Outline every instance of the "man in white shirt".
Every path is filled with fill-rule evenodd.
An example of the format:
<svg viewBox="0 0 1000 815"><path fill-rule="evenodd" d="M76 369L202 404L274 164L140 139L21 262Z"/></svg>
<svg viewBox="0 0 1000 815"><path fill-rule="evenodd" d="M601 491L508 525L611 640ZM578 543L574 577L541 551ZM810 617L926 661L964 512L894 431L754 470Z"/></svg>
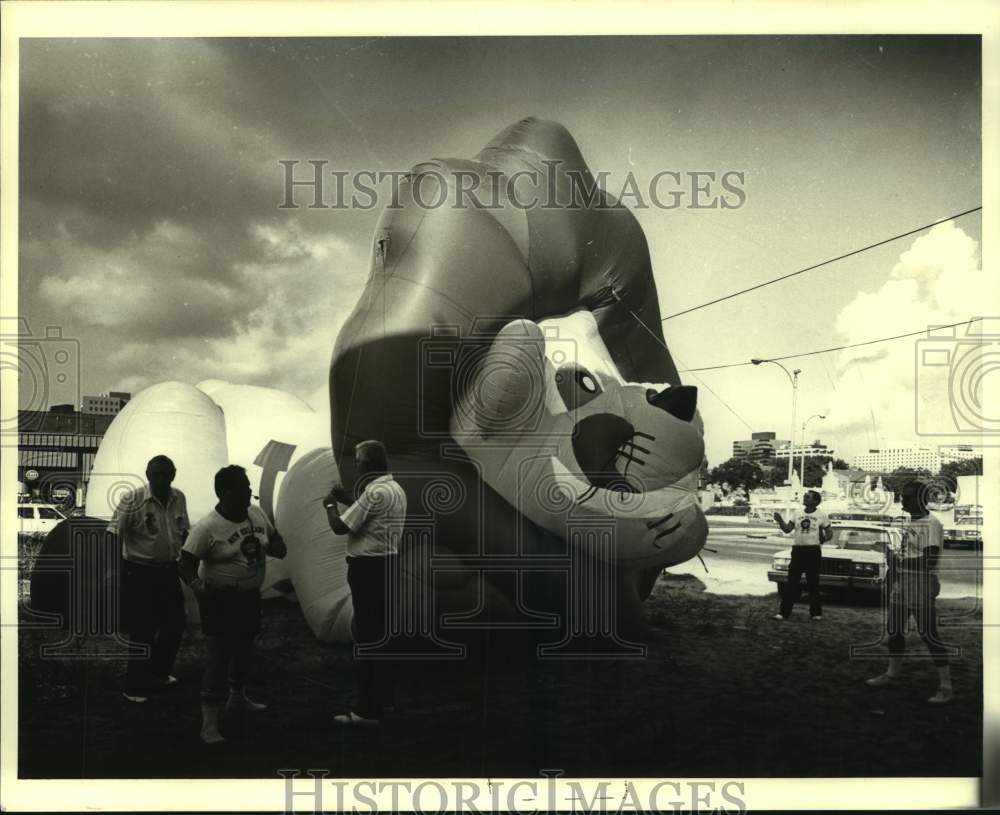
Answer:
<svg viewBox="0 0 1000 815"><path fill-rule="evenodd" d="M335 486L323 500L330 526L335 533L348 536L347 545L348 582L351 589L357 645L371 645L384 641L387 635L386 616L387 590L398 568L398 543L406 517L407 503L405 492L388 471L387 453L382 442L371 440L359 443L354 451L358 477L355 493L358 498L352 502L343 487ZM384 704L391 700L392 676L384 660L355 654L357 697L353 711L335 716L338 724L377 724L382 717ZM351 504L343 515L339 514L337 503Z"/></svg>
<svg viewBox="0 0 1000 815"><path fill-rule="evenodd" d="M194 525L180 553L180 574L197 594L208 658L201 691L202 711L201 739L212 745L225 740L219 730L219 717L224 699L228 710L260 712L268 706L251 700L245 690L254 641L261 630L260 588L265 576L267 555L283 559L288 548L262 509L251 504L252 490L245 470L237 465L229 465L216 472L214 487L219 500L214 509Z"/></svg>
<svg viewBox="0 0 1000 815"><path fill-rule="evenodd" d="M889 552L891 567L889 573L890 588L886 625L888 635L889 665L885 673L867 680L868 686L879 687L894 685L901 677L902 658L905 651L905 630L910 614L915 617L918 630L937 668L939 683L938 692L927 700L932 704L946 704L954 698L946 647L939 637L935 601L940 589L937 571L943 540L943 525L927 511L929 484L914 479L904 486L901 495L903 509L910 514L910 521L904 526L901 550L897 553Z"/></svg>
<svg viewBox="0 0 1000 815"><path fill-rule="evenodd" d="M780 514L776 512L773 517L785 534L794 531L794 537L786 584L782 592L780 608L774 619L781 621L788 619L801 593L801 575L805 573L810 602L810 616L813 621L821 621L822 608L819 590L819 582L822 557L821 546L833 536L828 516L817 508L821 501L821 495L815 490L807 490L803 497L803 509L799 511L791 522L785 522Z"/></svg>
<svg viewBox="0 0 1000 815"><path fill-rule="evenodd" d="M130 657L127 663L123 696L130 702L147 702L149 692L168 687L178 682L171 672L186 624L183 596L177 570L177 557L190 527L184 494L171 486L177 472L171 458L159 454L149 460L146 470L147 484L125 495L116 508L109 529L121 541L124 621L129 634L130 644L143 647L147 655Z"/></svg>

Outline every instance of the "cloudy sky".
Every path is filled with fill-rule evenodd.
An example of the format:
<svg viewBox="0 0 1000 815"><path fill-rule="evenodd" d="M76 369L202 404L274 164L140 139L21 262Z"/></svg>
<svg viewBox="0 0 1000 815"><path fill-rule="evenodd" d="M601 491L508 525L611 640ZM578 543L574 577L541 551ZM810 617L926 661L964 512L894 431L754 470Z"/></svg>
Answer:
<svg viewBox="0 0 1000 815"><path fill-rule="evenodd" d="M55 324L80 343L81 391L136 390L160 380L217 378L287 389L325 410L327 368L334 339L368 276L368 245L379 210L282 210L282 160L322 159L344 172L404 170L429 157L471 157L504 126L529 114L562 122L573 133L592 169L609 173L608 191L617 194L629 171L642 182L663 170L745 172L746 203L737 209L637 209L648 238L663 315L674 313L981 204L980 48L978 38L920 37L433 38L430 39L21 40L19 306L35 333ZM981 217L977 214L740 297L663 322L667 341L682 371L808 351L904 333L981 314L972 293L981 281ZM809 428L846 458L873 446L911 439L914 427L915 339L788 361L802 369L799 417L830 411ZM751 429L788 433L791 390L783 372L770 365L725 368L682 375L700 388L710 464L718 464ZM53 402L74 398L53 389Z"/></svg>

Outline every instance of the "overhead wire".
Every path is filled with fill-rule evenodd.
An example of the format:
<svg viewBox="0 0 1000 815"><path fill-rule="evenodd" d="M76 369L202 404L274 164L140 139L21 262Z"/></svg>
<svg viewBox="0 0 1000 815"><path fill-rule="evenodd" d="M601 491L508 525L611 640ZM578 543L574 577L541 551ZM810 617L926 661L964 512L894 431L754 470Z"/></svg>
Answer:
<svg viewBox="0 0 1000 815"><path fill-rule="evenodd" d="M773 357L769 357L762 361L778 361L833 352L837 351L926 334L931 329L926 328L921 330L898 335L811 351ZM745 361L683 370L678 373L692 373L753 365L753 361ZM973 317L960 322L932 327L936 330L951 328L963 325L970 325L974 322L982 320L982 317Z"/></svg>
<svg viewBox="0 0 1000 815"><path fill-rule="evenodd" d="M983 206L978 206L967 210L877 242L793 272L763 282L747 288L661 318L662 322L684 315L788 279L870 250L912 235L938 225L981 210Z"/></svg>

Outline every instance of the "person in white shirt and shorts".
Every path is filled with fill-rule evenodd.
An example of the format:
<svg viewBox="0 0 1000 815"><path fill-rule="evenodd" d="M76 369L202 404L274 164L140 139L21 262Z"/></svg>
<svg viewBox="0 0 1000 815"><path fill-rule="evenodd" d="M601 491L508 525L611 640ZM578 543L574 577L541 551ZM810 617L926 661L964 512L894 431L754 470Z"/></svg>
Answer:
<svg viewBox="0 0 1000 815"><path fill-rule="evenodd" d="M943 549L943 527L940 521L929 513L927 503L932 485L914 479L903 486L901 497L903 509L911 515L904 527L901 551L888 553L891 566L889 572L889 593L886 618L886 632L888 636L889 665L884 673L867 680L869 687L895 686L902 677L902 662L905 650L905 632L910 615L914 617L917 629L937 669L939 684L938 691L927 700L934 705L949 703L954 697L947 647L939 636L935 598L939 595L938 559Z"/></svg>

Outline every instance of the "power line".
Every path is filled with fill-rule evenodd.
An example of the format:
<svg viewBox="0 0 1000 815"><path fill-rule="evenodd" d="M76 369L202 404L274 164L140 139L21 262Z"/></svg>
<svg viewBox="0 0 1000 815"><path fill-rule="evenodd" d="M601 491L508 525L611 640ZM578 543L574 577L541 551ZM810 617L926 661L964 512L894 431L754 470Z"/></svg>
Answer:
<svg viewBox="0 0 1000 815"><path fill-rule="evenodd" d="M750 287L667 316L662 318L661 322L690 313L695 311L790 278L819 268L917 233L935 226L981 210L982 206L973 208L897 235L836 257L779 277L760 283Z"/></svg>
<svg viewBox="0 0 1000 815"><path fill-rule="evenodd" d="M626 307L630 314L641 327L662 347L670 354L669 350L661 338L630 308ZM701 377L694 377L738 419L749 429L752 431L752 426L741 416L724 400L708 386ZM621 303L621 299L612 285L611 293L615 300ZM674 354L671 358L679 360Z"/></svg>
<svg viewBox="0 0 1000 815"><path fill-rule="evenodd" d="M931 329L924 329L919 331L857 343L800 353L768 358L766 361L778 361L807 356L822 354L915 336L925 334ZM680 373L691 373L752 365L750 361L734 363L690 369L678 372ZM948 325L934 326L935 330L957 327L963 325L970 325L974 322L982 320L982 317L975 317L964 321Z"/></svg>
<svg viewBox="0 0 1000 815"><path fill-rule="evenodd" d="M709 386L701 377L695 376L699 383L707 390L742 423L752 432L753 428L741 415Z"/></svg>

